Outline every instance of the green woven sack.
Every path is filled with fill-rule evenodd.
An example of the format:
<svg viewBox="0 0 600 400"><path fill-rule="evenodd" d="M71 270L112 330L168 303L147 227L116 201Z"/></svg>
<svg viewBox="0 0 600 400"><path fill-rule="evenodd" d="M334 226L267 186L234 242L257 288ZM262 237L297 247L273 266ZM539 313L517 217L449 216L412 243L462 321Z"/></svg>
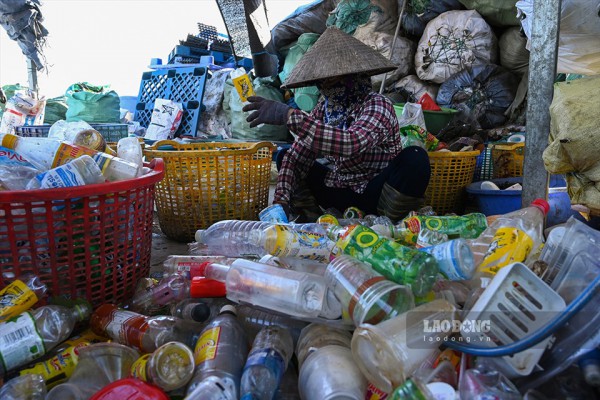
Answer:
<svg viewBox="0 0 600 400"><path fill-rule="evenodd" d="M58 97L47 100L45 109L44 122L46 124L53 124L58 121L66 119L66 113L68 109L65 96Z"/></svg>
<svg viewBox="0 0 600 400"><path fill-rule="evenodd" d="M66 96L68 109L66 113L66 122L79 121L84 121L90 123L116 123L120 122L120 100L118 94L114 91L108 89L108 86L95 86L85 82L72 84L66 91Z"/></svg>

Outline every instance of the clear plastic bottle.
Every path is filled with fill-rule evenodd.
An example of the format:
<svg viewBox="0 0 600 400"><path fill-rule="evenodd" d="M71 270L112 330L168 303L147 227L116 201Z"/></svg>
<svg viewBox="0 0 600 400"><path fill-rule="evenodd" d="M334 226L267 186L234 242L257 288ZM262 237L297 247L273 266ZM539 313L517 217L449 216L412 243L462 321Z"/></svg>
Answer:
<svg viewBox="0 0 600 400"><path fill-rule="evenodd" d="M438 231L431 230L426 228L422 228L419 232L417 236L416 248L421 248L428 247L440 244L448 241L448 234Z"/></svg>
<svg viewBox="0 0 600 400"><path fill-rule="evenodd" d="M414 233L417 234L423 229L439 232L445 234L450 238L462 237L460 238L470 239L478 237L487 227L487 220L485 215L480 213L473 213L460 216L431 216L423 215L409 216L402 221L407 228Z"/></svg>
<svg viewBox="0 0 600 400"><path fill-rule="evenodd" d="M282 315L270 313L257 308L243 305L236 306L238 313L238 319L243 326L250 338L254 338L258 333L261 330L266 327L277 326L282 327L289 331L294 339L295 343L297 341L303 328L307 326L308 323Z"/></svg>
<svg viewBox="0 0 600 400"><path fill-rule="evenodd" d="M255 221L223 220L213 224L205 230L198 230L195 235L196 241L206 247L206 255L217 255L233 257L259 258L267 254L263 247L249 241L251 232L264 229L273 225L269 222Z"/></svg>
<svg viewBox="0 0 600 400"><path fill-rule="evenodd" d="M141 173L141 169L137 165L102 152L97 151L80 146L45 138L29 137L21 137L7 133L2 139L2 146L13 150L28 161L37 168L44 171L57 167L83 155L90 155L98 165L106 179L110 181L116 181L138 177Z"/></svg>
<svg viewBox="0 0 600 400"><path fill-rule="evenodd" d="M190 299L184 299L171 305L170 310L172 316L187 320L198 322L207 322L216 317L223 306L229 303L226 299L216 298Z"/></svg>
<svg viewBox="0 0 600 400"><path fill-rule="evenodd" d="M200 326L171 316L162 316L150 317L127 310L119 309L115 304L104 304L95 310L90 320L90 327L94 333L108 337L118 343L136 348L145 353L150 353L169 341L178 341L192 346L195 332Z"/></svg>
<svg viewBox="0 0 600 400"><path fill-rule="evenodd" d="M532 202L531 206L505 214L494 221L480 236L469 243L473 252L477 269L475 273L476 277L487 276L493 277L500 268L515 262L525 262L530 253L538 248L543 243L543 231L544 219L549 210L549 205L544 199L537 199Z"/></svg>
<svg viewBox="0 0 600 400"><path fill-rule="evenodd" d="M46 297L47 287L37 276L30 274L24 274L16 279L5 287L0 292L0 322L5 321L28 310L40 300Z"/></svg>
<svg viewBox="0 0 600 400"><path fill-rule="evenodd" d="M181 274L191 280L194 277L201 276L200 267L203 263L208 262L230 265L237 258L230 258L222 256L200 256L178 255L169 256L164 262L163 265L164 276L168 276L176 273Z"/></svg>
<svg viewBox="0 0 600 400"><path fill-rule="evenodd" d="M264 328L260 331L254 340L252 347L244 368L241 380L241 400L272 400L293 353L293 341L289 332L281 327L275 326Z"/></svg>
<svg viewBox="0 0 600 400"><path fill-rule="evenodd" d="M133 311L148 314L150 310L153 306L162 306L190 297L190 280L186 278L183 274L173 274L164 278L156 285L148 289L137 291L128 303L127 308Z"/></svg>
<svg viewBox="0 0 600 400"><path fill-rule="evenodd" d="M168 342L161 346L151 354L146 354L139 358L131 367L131 375L135 378L151 383L159 387L165 391L170 391L175 390L184 386L189 382L194 372L194 356L190 349L184 344L177 342Z"/></svg>
<svg viewBox="0 0 600 400"><path fill-rule="evenodd" d="M52 188L71 187L102 183L106 180L100 169L94 160L89 155L83 155L64 164L40 174L33 178L26 186L27 189L40 189Z"/></svg>
<svg viewBox="0 0 600 400"><path fill-rule="evenodd" d="M0 398L8 400L19 400L23 399L32 400L45 400L47 393L47 389L43 377L38 374L29 374L17 377L16 377L5 383L0 389Z"/></svg>
<svg viewBox="0 0 600 400"><path fill-rule="evenodd" d="M331 327L326 325L315 323L311 323L303 329L297 342L295 351L300 369L304 362L313 352L317 351L321 348L332 345L350 348L352 338L352 334L348 331L341 329Z"/></svg>
<svg viewBox="0 0 600 400"><path fill-rule="evenodd" d="M262 307L289 315L301 317L316 317L322 312L326 286L322 277L312 274L301 273L296 271L287 270L243 259L237 259L230 267L217 264L207 264L204 274L209 279L225 282L227 290L227 298L237 303L242 302Z"/></svg>
<svg viewBox="0 0 600 400"><path fill-rule="evenodd" d="M5 372L26 364L45 354L70 336L77 322L88 320L91 310L88 304L81 304L71 308L56 305L44 306L30 312L24 312L8 321L0 324L0 355L3 361L0 365L0 376Z"/></svg>
<svg viewBox="0 0 600 400"><path fill-rule="evenodd" d="M332 227L329 234L334 238L338 238L335 251L336 255L346 254L371 265L375 271L392 281L402 285L409 285L415 296L421 296L430 291L437 278L438 272L437 262L431 255L402 245L386 238L382 238L369 228L361 225L354 225L344 228Z"/></svg>
<svg viewBox="0 0 600 400"><path fill-rule="evenodd" d="M428 247L421 248L420 250L432 255L438 263L439 271L445 279L456 281L464 280L468 280L472 278L475 271L475 266L472 252L465 239L459 238L439 244Z"/></svg>
<svg viewBox="0 0 600 400"><path fill-rule="evenodd" d="M414 297L409 287L399 285L386 279L372 269L369 265L349 256L341 255L334 260L328 265L325 277L328 286L343 305L343 315L353 321L356 326L364 322L375 324L385 319L391 318L415 307Z"/></svg>
<svg viewBox="0 0 600 400"><path fill-rule="evenodd" d="M212 377L216 378L223 382L221 386L234 388L233 398L238 400L240 381L248 352L248 345L245 333L237 318L235 306L226 305L221 310L220 314L203 329L196 344L194 353L196 368L188 389L188 398L194 392L197 399L209 398L210 388L214 388L214 384L207 384L203 382ZM195 391L197 385L208 386L204 395Z"/></svg>
<svg viewBox="0 0 600 400"><path fill-rule="evenodd" d="M117 156L136 165L141 169L143 166L143 155L142 148L139 141L138 137L126 137L119 140L117 144Z"/></svg>

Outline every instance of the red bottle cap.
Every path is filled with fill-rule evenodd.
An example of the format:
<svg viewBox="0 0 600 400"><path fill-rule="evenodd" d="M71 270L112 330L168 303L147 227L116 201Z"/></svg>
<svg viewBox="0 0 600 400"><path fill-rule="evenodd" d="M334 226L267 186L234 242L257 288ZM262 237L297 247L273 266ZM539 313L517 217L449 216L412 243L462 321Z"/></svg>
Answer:
<svg viewBox="0 0 600 400"><path fill-rule="evenodd" d="M169 398L161 389L134 378L126 378L114 382L106 386L90 398L90 400L169 400Z"/></svg>
<svg viewBox="0 0 600 400"><path fill-rule="evenodd" d="M549 204L546 200L537 198L539 199L536 199L531 203L532 205L537 207L543 211L544 215L547 215L550 210L550 208Z"/></svg>
<svg viewBox="0 0 600 400"><path fill-rule="evenodd" d="M217 297L225 297L227 292L226 291L226 287L224 283L212 279L208 279L203 277L194 277L191 282L190 289L190 297L194 298Z"/></svg>

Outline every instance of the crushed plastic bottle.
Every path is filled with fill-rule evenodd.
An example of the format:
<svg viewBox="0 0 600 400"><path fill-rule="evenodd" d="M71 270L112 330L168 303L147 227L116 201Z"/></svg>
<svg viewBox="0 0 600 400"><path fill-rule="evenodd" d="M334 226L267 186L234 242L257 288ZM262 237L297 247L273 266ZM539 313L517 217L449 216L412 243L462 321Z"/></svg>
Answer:
<svg viewBox="0 0 600 400"><path fill-rule="evenodd" d="M55 168L51 169L40 174L35 177L26 185L26 189L30 190L35 189L44 189L81 186L86 185L104 183L106 179L96 162L89 155L83 155Z"/></svg>

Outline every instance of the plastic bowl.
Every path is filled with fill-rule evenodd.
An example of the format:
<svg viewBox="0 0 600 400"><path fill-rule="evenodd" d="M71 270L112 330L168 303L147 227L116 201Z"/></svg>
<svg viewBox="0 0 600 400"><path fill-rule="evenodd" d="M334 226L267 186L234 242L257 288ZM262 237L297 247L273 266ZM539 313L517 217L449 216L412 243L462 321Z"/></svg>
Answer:
<svg viewBox="0 0 600 400"><path fill-rule="evenodd" d="M450 122L456 113L458 113L458 110L442 107L442 111L435 111L423 110L425 122L428 131L433 134L436 135ZM393 105L397 116L400 120L403 111L404 103L400 103Z"/></svg>

